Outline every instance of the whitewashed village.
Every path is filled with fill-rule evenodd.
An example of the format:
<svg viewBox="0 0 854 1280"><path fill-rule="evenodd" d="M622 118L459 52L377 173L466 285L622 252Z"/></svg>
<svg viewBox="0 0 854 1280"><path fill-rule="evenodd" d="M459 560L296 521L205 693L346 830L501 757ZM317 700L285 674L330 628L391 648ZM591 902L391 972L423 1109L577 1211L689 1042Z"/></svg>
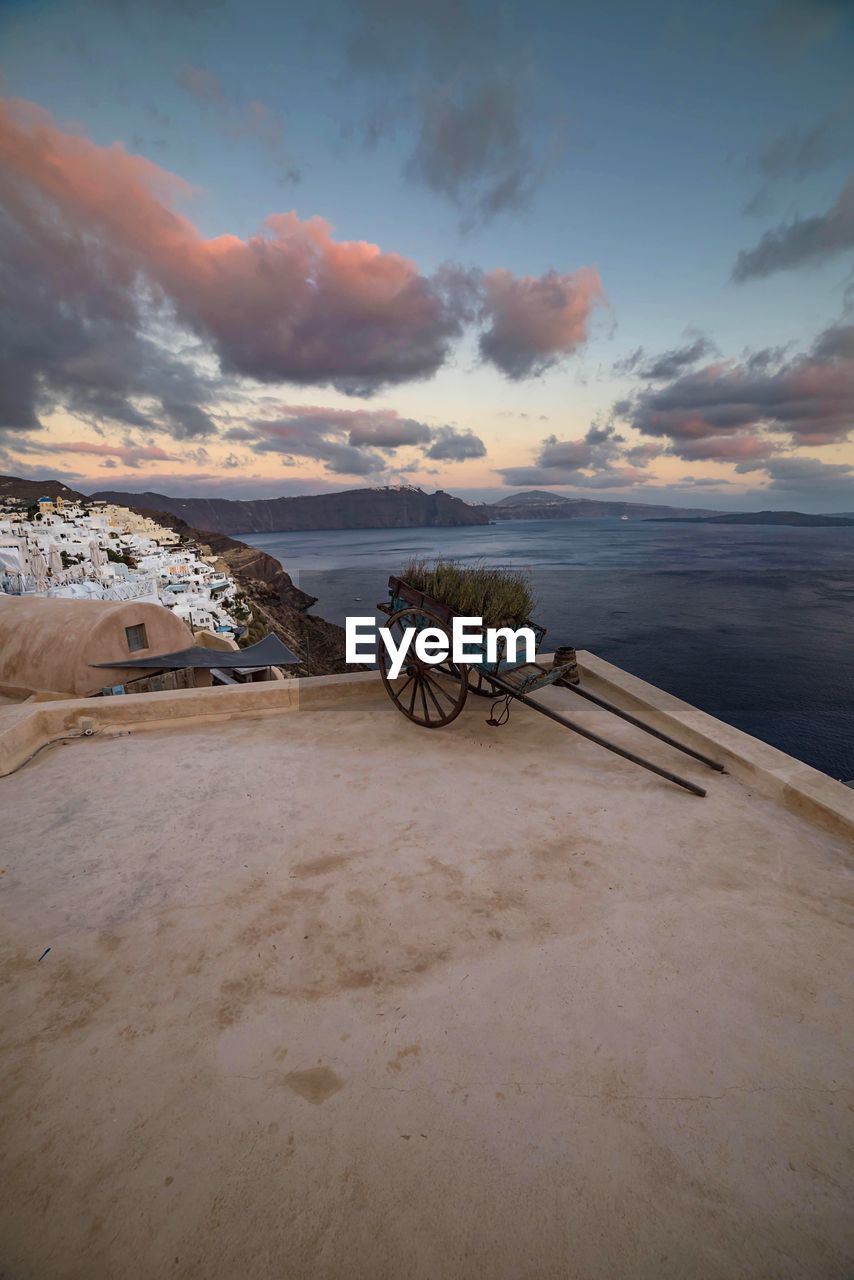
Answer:
<svg viewBox="0 0 854 1280"><path fill-rule="evenodd" d="M205 545L149 515L109 503L53 495L33 501L12 496L0 499L0 640L5 656L0 675L0 701L18 701L26 697L101 696L282 679L297 660L275 635L246 648L253 611L240 586Z"/></svg>
<svg viewBox="0 0 854 1280"><path fill-rule="evenodd" d="M145 601L162 605L184 621L194 632L207 631L237 639L244 634L252 613L234 580L215 566L216 557L201 554L180 533L130 509L98 501L82 503L44 496L31 505L20 499L5 499L0 507L0 592L10 595L31 595L80 600Z"/></svg>

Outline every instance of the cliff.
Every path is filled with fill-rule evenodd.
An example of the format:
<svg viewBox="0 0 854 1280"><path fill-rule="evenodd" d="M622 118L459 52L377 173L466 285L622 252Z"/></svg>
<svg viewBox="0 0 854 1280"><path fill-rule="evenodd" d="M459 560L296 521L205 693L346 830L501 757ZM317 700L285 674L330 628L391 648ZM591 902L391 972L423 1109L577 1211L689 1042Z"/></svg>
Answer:
<svg viewBox="0 0 854 1280"><path fill-rule="evenodd" d="M236 581L254 615L243 644L253 643L272 631L302 660L296 674L313 675L335 674L350 670L345 663L345 634L343 628L307 612L317 599L300 590L276 559L264 552L220 533L192 528L184 520L171 514L124 503L132 510L148 516L165 527L174 529L198 547L200 553L215 556L217 566Z"/></svg>
<svg viewBox="0 0 854 1280"><path fill-rule="evenodd" d="M298 589L277 560L262 551L215 532L188 530L201 547L207 546L217 558L217 566L232 576L239 585L253 613L253 619L244 643L252 643L273 631L303 660L300 674L313 675L335 674L349 670L345 662L345 634L343 628L307 612L317 599Z"/></svg>
<svg viewBox="0 0 854 1280"><path fill-rule="evenodd" d="M92 498L131 507L170 513L197 529L213 530L224 534L302 531L306 530L480 525L489 523L489 508L472 506L440 490L432 494L413 488L356 489L337 493L266 499L238 500L211 498L175 498L154 492L134 493L102 490Z"/></svg>
<svg viewBox="0 0 854 1280"><path fill-rule="evenodd" d="M79 500L84 496L56 479L40 480L31 480L0 474L0 499L17 499L32 503L45 496L55 499L58 495L67 501Z"/></svg>

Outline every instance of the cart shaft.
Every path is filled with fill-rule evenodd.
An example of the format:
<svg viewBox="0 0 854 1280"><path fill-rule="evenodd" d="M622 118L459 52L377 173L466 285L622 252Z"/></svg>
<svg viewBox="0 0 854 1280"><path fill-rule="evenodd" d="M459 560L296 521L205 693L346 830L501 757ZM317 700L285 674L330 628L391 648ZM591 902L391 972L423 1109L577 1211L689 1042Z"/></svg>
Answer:
<svg viewBox="0 0 854 1280"><path fill-rule="evenodd" d="M563 688L567 688L581 697L607 710L662 741L721 773L726 773L724 766L718 762L687 746L599 696L568 682L556 682Z"/></svg>
<svg viewBox="0 0 854 1280"><path fill-rule="evenodd" d="M705 797L706 793L704 789L672 772L656 765L629 751L610 742L599 735L552 710L544 704L504 686L500 679L491 675L490 680L498 688L516 700L530 707L609 751L622 757L676 784L698 796Z"/></svg>

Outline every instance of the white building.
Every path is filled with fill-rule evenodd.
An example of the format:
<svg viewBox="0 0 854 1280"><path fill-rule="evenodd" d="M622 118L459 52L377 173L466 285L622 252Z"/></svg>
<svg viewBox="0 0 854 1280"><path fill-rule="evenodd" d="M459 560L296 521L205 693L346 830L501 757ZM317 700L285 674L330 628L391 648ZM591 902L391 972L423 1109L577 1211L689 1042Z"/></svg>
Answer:
<svg viewBox="0 0 854 1280"><path fill-rule="evenodd" d="M228 609L238 592L235 581L188 545L181 545L179 533L157 524L153 519L110 504L83 505L45 497L37 502L38 510L30 520L17 505L0 508L0 593L44 595L54 597L153 601L167 607L196 630L206 629L225 634L239 634L243 626Z"/></svg>

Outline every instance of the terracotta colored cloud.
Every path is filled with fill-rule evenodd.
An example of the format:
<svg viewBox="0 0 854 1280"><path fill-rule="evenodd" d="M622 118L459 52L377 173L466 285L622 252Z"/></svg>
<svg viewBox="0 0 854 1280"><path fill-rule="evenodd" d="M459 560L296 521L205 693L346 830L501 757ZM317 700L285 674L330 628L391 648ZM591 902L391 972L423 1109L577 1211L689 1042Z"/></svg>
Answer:
<svg viewBox="0 0 854 1280"><path fill-rule="evenodd" d="M729 436L713 436L702 439L684 440L675 443L671 452L688 461L711 461L741 463L756 461L760 463L770 457L775 451L776 446L767 438L760 435L740 434Z"/></svg>
<svg viewBox="0 0 854 1280"><path fill-rule="evenodd" d="M487 326L480 339L480 349L483 356L492 361L511 379L520 379L541 373L572 352L585 341L592 310L605 299L598 271L592 268L582 268L574 273L562 274L551 271L540 277L515 277L507 270L497 269L484 275L481 316Z"/></svg>
<svg viewBox="0 0 854 1280"><path fill-rule="evenodd" d="M335 242L328 223L319 217L301 221L294 212L269 216L262 231L246 240L228 235L205 240L190 221L168 206L187 192L187 184L148 161L128 154L122 146L98 147L85 138L60 132L44 112L22 102L0 107L0 162L6 174L6 196L20 208L36 199L52 204L67 223L111 250L108 270L146 279L173 306L180 321L212 340L224 369L268 381L331 382L347 392L368 393L385 384L433 374L446 358L449 341L461 331L461 319L411 261L365 242Z"/></svg>
<svg viewBox="0 0 854 1280"><path fill-rule="evenodd" d="M25 102L0 103L0 161L4 174L2 200L19 220L38 223L50 215L87 242L92 289L105 281L130 291L140 279L173 310L180 322L212 342L224 371L268 381L333 384L347 393L370 394L382 385L432 375L446 359L451 344L475 311L484 325L481 353L514 379L540 372L583 342L590 310L603 296L596 271L515 279L509 272L471 273L467 290L459 289L448 271L428 280L410 260L363 241L336 242L326 221L318 217L300 220L294 212L270 215L260 232L246 240L227 234L207 240L174 206L190 192L184 180L116 144L101 148L84 137L61 132L46 112Z"/></svg>

